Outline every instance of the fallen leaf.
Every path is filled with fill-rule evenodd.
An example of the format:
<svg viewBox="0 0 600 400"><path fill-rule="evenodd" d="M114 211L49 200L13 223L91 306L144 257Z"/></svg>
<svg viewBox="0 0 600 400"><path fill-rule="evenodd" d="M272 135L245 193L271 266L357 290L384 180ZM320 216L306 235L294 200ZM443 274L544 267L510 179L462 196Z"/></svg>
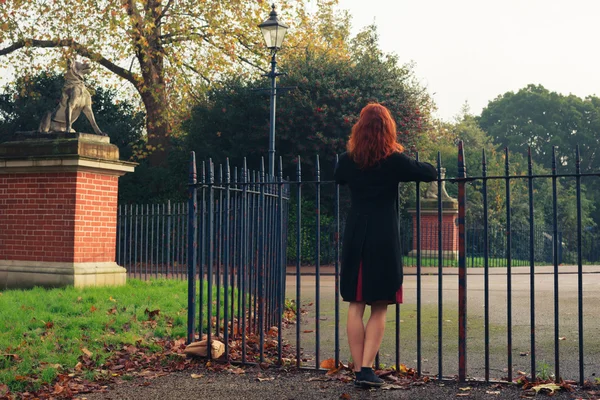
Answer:
<svg viewBox="0 0 600 400"><path fill-rule="evenodd" d="M45 325L46 329L51 329L54 325L54 323L52 322L46 322Z"/></svg>
<svg viewBox="0 0 600 400"><path fill-rule="evenodd" d="M107 315L112 315L117 313L117 307L115 306L107 311Z"/></svg>
<svg viewBox="0 0 600 400"><path fill-rule="evenodd" d="M486 394L497 395L501 394L500 393L500 391L486 391Z"/></svg>
<svg viewBox="0 0 600 400"><path fill-rule="evenodd" d="M77 371L81 371L83 366L84 365L80 362L78 362L75 367L76 372Z"/></svg>
<svg viewBox="0 0 600 400"><path fill-rule="evenodd" d="M459 388L459 390L464 391L470 391L471 389L471 387L461 387L463 388Z"/></svg>
<svg viewBox="0 0 600 400"><path fill-rule="evenodd" d="M89 357L92 357L93 353L88 350L88 349L84 347L84 348L81 349L82 352Z"/></svg>
<svg viewBox="0 0 600 400"><path fill-rule="evenodd" d="M92 305L90 309L90 313L91 311L92 313L96 311L97 309L96 307Z"/></svg>
<svg viewBox="0 0 600 400"><path fill-rule="evenodd" d="M0 384L0 396L5 396L9 391L8 386L4 384Z"/></svg>
<svg viewBox="0 0 600 400"><path fill-rule="evenodd" d="M79 296L76 301L79 302L83 301L82 300L82 298L83 297Z"/></svg>
<svg viewBox="0 0 600 400"><path fill-rule="evenodd" d="M191 378L194 379L198 379L203 377L205 375L201 374L191 374Z"/></svg>
<svg viewBox="0 0 600 400"><path fill-rule="evenodd" d="M519 371L521 370L517 371L517 374L520 375L527 375L527 373L523 371Z"/></svg>
<svg viewBox="0 0 600 400"><path fill-rule="evenodd" d="M116 302L116 301L111 295L109 298L109 301Z"/></svg>
<svg viewBox="0 0 600 400"><path fill-rule="evenodd" d="M523 356L528 356L529 354L529 352L522 352L521 351L520 356L525 357Z"/></svg>
<svg viewBox="0 0 600 400"><path fill-rule="evenodd" d="M545 384L534 386L532 388L537 394L541 391L549 391L551 395L552 393L553 395L556 390L560 390L561 386L554 383L548 383L550 384Z"/></svg>
<svg viewBox="0 0 600 400"><path fill-rule="evenodd" d="M257 377L257 380L260 382L266 381L270 381L276 379L273 377L259 377L261 376Z"/></svg>
<svg viewBox="0 0 600 400"><path fill-rule="evenodd" d="M332 358L324 360L323 360L320 365L320 368L330 370L335 369L335 360Z"/></svg>
<svg viewBox="0 0 600 400"><path fill-rule="evenodd" d="M564 341L562 340L566 340L566 337L559 337L559 340Z"/></svg>
<svg viewBox="0 0 600 400"><path fill-rule="evenodd" d="M245 374L245 370L241 368L237 367L239 368L230 369L229 371L233 373L238 375Z"/></svg>
<svg viewBox="0 0 600 400"><path fill-rule="evenodd" d="M470 396L470 393L459 393L455 395L458 397L465 397Z"/></svg>
<svg viewBox="0 0 600 400"><path fill-rule="evenodd" d="M151 311L147 308L145 308L147 309L143 312L147 315L149 320L154 320L155 317L159 315L160 311L159 309L158 309Z"/></svg>
<svg viewBox="0 0 600 400"><path fill-rule="evenodd" d="M314 332L314 330L304 330L303 333L310 333Z"/></svg>
<svg viewBox="0 0 600 400"><path fill-rule="evenodd" d="M351 396L347 393L343 393L340 395L340 399L343 400L350 400L351 398Z"/></svg>
<svg viewBox="0 0 600 400"><path fill-rule="evenodd" d="M383 390L410 390L410 387L406 386L399 385L395 384L390 384L388 385L384 385L380 388Z"/></svg>
<svg viewBox="0 0 600 400"><path fill-rule="evenodd" d="M307 380L308 382L317 381L329 381L330 379L331 378L323 377L312 377Z"/></svg>

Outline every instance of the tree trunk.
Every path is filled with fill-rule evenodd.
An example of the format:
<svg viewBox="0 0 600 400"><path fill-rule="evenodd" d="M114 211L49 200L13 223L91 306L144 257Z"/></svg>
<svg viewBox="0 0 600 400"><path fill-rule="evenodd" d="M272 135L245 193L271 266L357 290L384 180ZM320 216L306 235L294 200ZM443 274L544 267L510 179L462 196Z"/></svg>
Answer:
<svg viewBox="0 0 600 400"><path fill-rule="evenodd" d="M142 97L145 107L147 113L146 118L146 125L148 137L148 143L150 151L148 159L151 166L161 166L166 167L168 163L167 156L170 145L170 128L166 110L164 108L167 104L164 86L155 85L155 89L162 88L163 93L143 93Z"/></svg>

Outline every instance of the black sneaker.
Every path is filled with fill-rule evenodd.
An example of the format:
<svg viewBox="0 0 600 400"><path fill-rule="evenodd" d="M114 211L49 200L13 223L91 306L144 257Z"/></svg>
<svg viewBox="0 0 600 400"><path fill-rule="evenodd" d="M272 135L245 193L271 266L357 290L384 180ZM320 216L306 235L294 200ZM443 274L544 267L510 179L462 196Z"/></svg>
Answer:
<svg viewBox="0 0 600 400"><path fill-rule="evenodd" d="M355 371L355 375L354 386L359 388L363 386L362 385L359 381L361 380L361 371Z"/></svg>
<svg viewBox="0 0 600 400"><path fill-rule="evenodd" d="M369 387L381 387L385 382L377 376L374 372L372 368L362 367L359 376L357 376L356 382L362 386Z"/></svg>

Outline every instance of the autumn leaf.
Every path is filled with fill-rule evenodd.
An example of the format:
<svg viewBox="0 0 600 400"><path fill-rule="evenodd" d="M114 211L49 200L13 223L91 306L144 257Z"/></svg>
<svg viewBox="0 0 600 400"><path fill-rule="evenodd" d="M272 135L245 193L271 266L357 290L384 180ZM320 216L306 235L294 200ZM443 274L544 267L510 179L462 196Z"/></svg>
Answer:
<svg viewBox="0 0 600 400"><path fill-rule="evenodd" d="M109 298L109 301L114 302L118 301L116 300L115 300L111 295Z"/></svg>
<svg viewBox="0 0 600 400"><path fill-rule="evenodd" d="M351 396L347 393L343 393L340 395L340 399L343 400L350 400L351 398Z"/></svg>
<svg viewBox="0 0 600 400"><path fill-rule="evenodd" d="M324 369L331 370L336 368L334 359L332 358L324 360L323 360L320 365L320 368Z"/></svg>
<svg viewBox="0 0 600 400"><path fill-rule="evenodd" d="M549 391L552 396L556 391L561 389L561 386L557 384L553 383L548 383L550 384L545 384L534 386L532 388L537 394L541 391Z"/></svg>
<svg viewBox="0 0 600 400"><path fill-rule="evenodd" d="M117 313L117 307L115 306L107 311L107 315L112 315Z"/></svg>
<svg viewBox="0 0 600 400"><path fill-rule="evenodd" d="M267 381L271 381L275 379L274 377L264 377L258 376L257 379L260 382Z"/></svg>
<svg viewBox="0 0 600 400"><path fill-rule="evenodd" d="M199 379L203 377L205 375L201 374L197 374L193 373L192 375L191 373L191 378L194 379Z"/></svg>
<svg viewBox="0 0 600 400"><path fill-rule="evenodd" d="M52 322L46 322L45 325L46 329L51 329L54 325L54 323Z"/></svg>
<svg viewBox="0 0 600 400"><path fill-rule="evenodd" d="M88 349L84 347L84 348L81 349L82 352L89 357L92 357L93 353L88 350Z"/></svg>
<svg viewBox="0 0 600 400"><path fill-rule="evenodd" d="M144 312L148 317L149 320L154 320L156 316L158 316L160 312L160 310L158 309L151 311L147 308L146 308Z"/></svg>
<svg viewBox="0 0 600 400"><path fill-rule="evenodd" d="M92 313L98 310L97 309L96 307L92 305L90 309L90 313L91 311Z"/></svg>

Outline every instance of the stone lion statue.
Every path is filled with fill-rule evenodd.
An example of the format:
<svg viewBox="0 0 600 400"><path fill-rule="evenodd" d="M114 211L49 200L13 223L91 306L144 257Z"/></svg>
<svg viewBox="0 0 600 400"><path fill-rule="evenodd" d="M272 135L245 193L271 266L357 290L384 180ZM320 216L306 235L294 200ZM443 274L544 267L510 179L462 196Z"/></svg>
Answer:
<svg viewBox="0 0 600 400"><path fill-rule="evenodd" d="M91 68L87 62L83 63L71 60L67 73L65 75L65 83L62 90L62 95L58 107L53 111L46 114L42 120L38 130L42 132L56 131L63 132L74 132L72 125L78 118L82 112L88 119L95 133L99 135L106 136L100 129L95 120L91 105L92 105L91 95L84 82L83 77L90 72Z"/></svg>

